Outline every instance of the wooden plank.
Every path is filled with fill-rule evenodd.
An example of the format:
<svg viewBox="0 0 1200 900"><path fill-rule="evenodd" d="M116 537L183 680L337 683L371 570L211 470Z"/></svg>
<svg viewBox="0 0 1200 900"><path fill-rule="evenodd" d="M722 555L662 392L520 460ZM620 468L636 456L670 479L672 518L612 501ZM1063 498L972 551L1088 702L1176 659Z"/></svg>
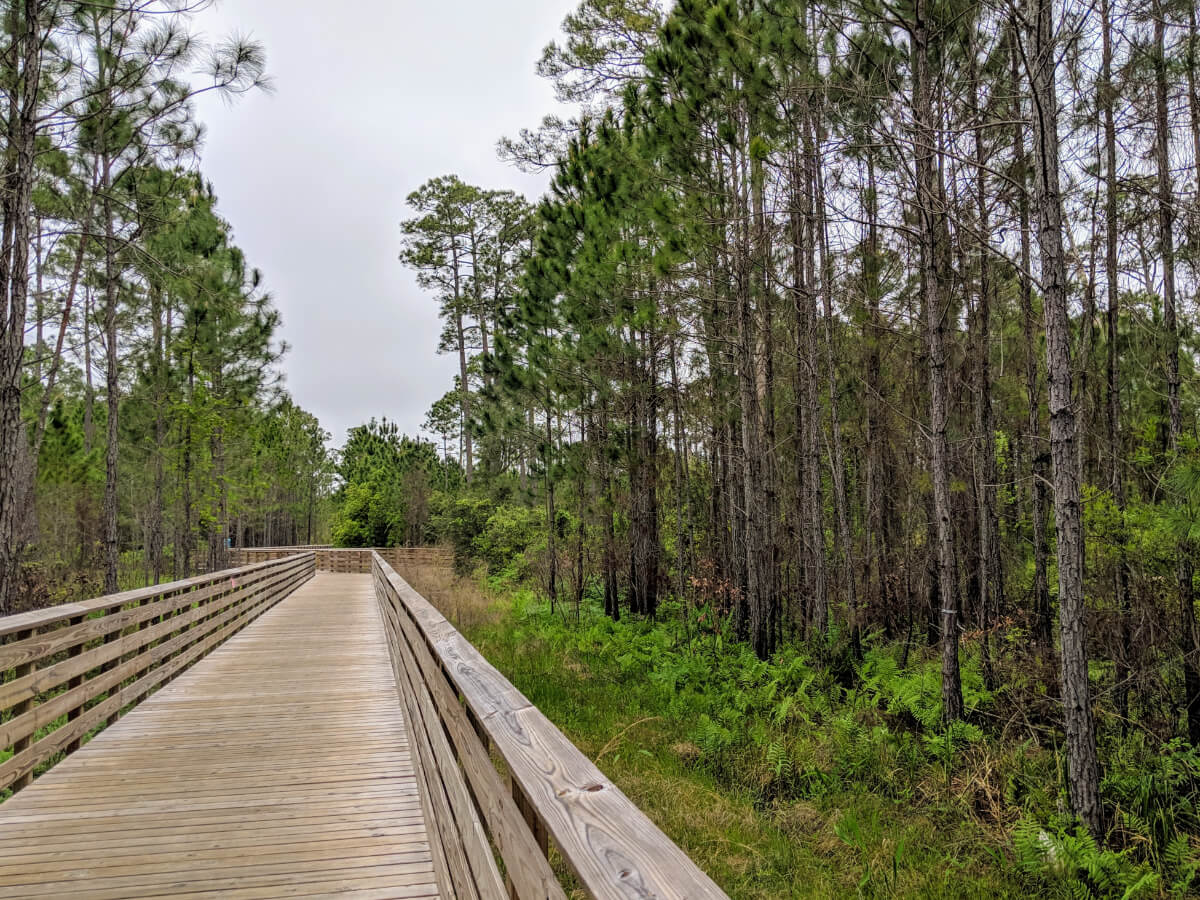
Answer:
<svg viewBox="0 0 1200 900"><path fill-rule="evenodd" d="M67 745L85 734L103 720L110 724L123 707L138 701L156 687L173 677L251 621L261 613L291 592L293 585L289 582L262 597L256 604L244 610L235 610L240 614L214 632L196 630L188 631L177 639L190 645L185 651L91 708L73 722L52 732L0 764L0 787L16 785L46 759L63 750ZM178 650L175 646L163 645L149 652L157 660L165 659Z"/></svg>
<svg viewBox="0 0 1200 900"><path fill-rule="evenodd" d="M392 586L386 579L381 579L376 590L386 592L387 603L400 627L402 644L399 652L412 658L420 668L421 676L435 698L442 721L454 745L455 753L466 774L477 802L518 896L553 898L566 898L546 858L546 843L538 840L512 795L504 785L464 708L428 648L415 624L407 615Z"/></svg>
<svg viewBox="0 0 1200 900"><path fill-rule="evenodd" d="M14 696L20 699L57 686L70 676L77 676L98 664L117 660L127 652L140 649L152 641L179 631L179 635L155 646L152 662L157 661L175 650L182 649L211 630L210 622L216 612L247 603L264 592L280 586L291 589L298 585L302 574L291 568L275 573L267 573L265 578L239 587L237 591L224 597L220 606L202 607L149 629L140 630L60 664L43 669L6 685L2 696ZM90 700L114 682L114 671L127 672L131 669L127 665L115 670L109 670L87 682L69 689L80 699ZM62 694L42 705L53 707L65 707ZM178 626L203 621L205 628L186 631ZM5 746L4 733L0 728L0 746ZM81 687L89 693L79 695L77 688Z"/></svg>
<svg viewBox="0 0 1200 900"><path fill-rule="evenodd" d="M725 894L551 723L439 614L380 558L375 563L422 632L430 648L463 699L481 723L536 814L587 891L596 898L662 897L667 898L725 898Z"/></svg>
<svg viewBox="0 0 1200 900"><path fill-rule="evenodd" d="M440 717L411 655L397 652L403 692L408 702L409 722L414 725L426 781L434 786L435 797L445 797L446 805L437 812L446 819L449 842L460 848L467 865L464 872L474 892L484 900L504 900L506 893L487 838L478 819L474 805L454 755L447 741Z"/></svg>
<svg viewBox="0 0 1200 900"><path fill-rule="evenodd" d="M14 755L25 752L30 742L28 735L32 732L28 732L17 739L1 742L5 746L10 746ZM32 701L27 699L17 703L12 710L12 715L18 718L28 717ZM14 674L15 678L20 679L29 675L32 668L32 663L26 663L15 667ZM31 776L27 772L14 779L12 785L14 790L21 789L29 783ZM17 632L18 641L28 639L31 635L31 630Z"/></svg>
<svg viewBox="0 0 1200 900"><path fill-rule="evenodd" d="M125 602L103 608L113 612L98 618L85 618L76 624L69 624L52 631L26 637L0 647L0 670L38 660L88 641L103 637L163 614L176 612L179 608L198 603L202 604L226 590L231 581L249 584L267 577L278 571L299 571L307 563L302 558L293 562L271 563L239 570L231 570L197 590L182 592L172 590L165 592L165 596L150 605L124 609ZM68 618L68 623L85 615L78 613Z"/></svg>
<svg viewBox="0 0 1200 900"><path fill-rule="evenodd" d="M389 654L391 659L396 688L405 711L411 739L417 746L417 761L414 767L422 807L429 825L429 838L434 869L447 897L457 900L475 895L469 883L464 884L465 874L465 862L460 848L456 848L452 825L448 819L442 799L439 795L440 785L430 777L428 766L420 761L427 749L427 742L423 740L424 725L416 711L408 692L409 686L402 672L402 664L394 650L394 625L387 611L379 609L388 636Z"/></svg>
<svg viewBox="0 0 1200 900"><path fill-rule="evenodd" d="M388 647L369 576L320 574L281 601L273 596L286 582L249 601L250 607L227 605L184 638L189 645L120 691L128 697L172 666L188 670L25 790L0 805L0 897L186 897L377 896L440 897L405 721L398 702ZM122 703L119 694L87 710L76 722L107 715L106 702ZM119 665L145 667L145 653ZM206 654L206 643L224 638L218 649ZM159 634L155 623L137 635Z"/></svg>
<svg viewBox="0 0 1200 900"><path fill-rule="evenodd" d="M208 574L161 585L137 589L84 601L36 610L0 618L0 637L6 637L22 630L43 628L80 615L86 616L98 611L111 610L149 598L153 599L167 593L178 593L228 578L233 573L243 576L270 565L270 563L260 563L249 566ZM308 556L302 553L294 556Z"/></svg>
<svg viewBox="0 0 1200 900"><path fill-rule="evenodd" d="M0 709L53 689L64 683L75 679L104 662L109 662L196 622L213 612L207 607L198 607L146 628L121 637L117 640L83 652L82 644L75 643L70 658L0 685ZM221 609L246 596L251 587L263 589L288 580L295 580L295 570L265 571L261 580L241 583L235 593L229 595ZM147 616L126 619L125 625L141 623L146 624L159 613L152 612ZM170 612L176 612L189 605L182 598L174 598L174 604L168 606ZM140 607L130 613L141 613L153 607ZM7 745L0 731L0 746ZM78 688L80 682L70 688Z"/></svg>

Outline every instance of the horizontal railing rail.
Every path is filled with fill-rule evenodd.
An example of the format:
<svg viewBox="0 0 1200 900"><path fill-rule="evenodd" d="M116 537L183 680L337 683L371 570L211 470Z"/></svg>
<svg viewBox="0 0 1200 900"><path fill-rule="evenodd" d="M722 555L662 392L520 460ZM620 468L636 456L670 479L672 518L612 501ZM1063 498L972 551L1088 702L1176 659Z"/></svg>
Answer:
<svg viewBox="0 0 1200 900"><path fill-rule="evenodd" d="M388 639L399 693L409 725L422 803L428 822L435 865L451 896L486 900L566 898L546 856L551 839L585 891L594 898L726 898L720 888L423 598L378 554L373 555L373 580ZM507 787L492 757L494 750L508 775Z"/></svg>
<svg viewBox="0 0 1200 900"><path fill-rule="evenodd" d="M307 547L315 553L317 570L326 572L360 574L369 574L372 570L372 553L378 553L395 569L429 565L448 566L454 563L453 551L439 547L340 548L326 547ZM247 564L280 558L297 552L297 548L281 547L262 548L239 548L229 551L233 564Z"/></svg>
<svg viewBox="0 0 1200 900"><path fill-rule="evenodd" d="M189 667L313 576L316 556L310 551L274 560L160 585L0 618L0 750L11 751L7 759L0 753L0 790L24 788L38 768L58 754L74 752L93 729L115 722L120 713Z"/></svg>

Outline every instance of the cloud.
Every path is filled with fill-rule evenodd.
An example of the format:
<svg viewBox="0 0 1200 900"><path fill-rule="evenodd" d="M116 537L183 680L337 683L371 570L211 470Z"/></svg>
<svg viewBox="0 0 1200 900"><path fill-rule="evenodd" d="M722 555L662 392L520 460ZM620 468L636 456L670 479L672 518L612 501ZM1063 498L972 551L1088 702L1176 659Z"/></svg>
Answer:
<svg viewBox="0 0 1200 900"><path fill-rule="evenodd" d="M221 208L251 264L261 270L283 318L282 338L292 347L283 364L289 391L342 443L346 429L373 416L387 416L415 435L429 406L451 386L456 361L435 353L439 329L435 306L398 262L400 220L409 215L403 198L427 178L452 172L481 186L514 188L533 198L545 188L546 178L523 175L495 158L496 139L536 123L555 106L551 87L534 74L534 61L577 0L457 0L441 3L365 0L351 5L305 0L229 0L197 17L197 28L212 42L236 32L264 43L275 92L251 95L231 105L211 96L202 100L197 113L208 129L201 168L216 188Z"/></svg>

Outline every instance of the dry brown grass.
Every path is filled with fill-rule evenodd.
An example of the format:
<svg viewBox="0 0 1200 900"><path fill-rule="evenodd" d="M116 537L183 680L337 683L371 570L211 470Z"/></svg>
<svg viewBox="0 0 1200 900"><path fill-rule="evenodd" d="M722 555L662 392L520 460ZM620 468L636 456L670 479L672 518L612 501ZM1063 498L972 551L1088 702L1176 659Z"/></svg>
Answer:
<svg viewBox="0 0 1200 900"><path fill-rule="evenodd" d="M499 598L486 591L475 579L457 574L452 566L435 564L404 565L397 571L410 585L445 616L460 631L466 632L478 626L494 624L500 621L504 614Z"/></svg>

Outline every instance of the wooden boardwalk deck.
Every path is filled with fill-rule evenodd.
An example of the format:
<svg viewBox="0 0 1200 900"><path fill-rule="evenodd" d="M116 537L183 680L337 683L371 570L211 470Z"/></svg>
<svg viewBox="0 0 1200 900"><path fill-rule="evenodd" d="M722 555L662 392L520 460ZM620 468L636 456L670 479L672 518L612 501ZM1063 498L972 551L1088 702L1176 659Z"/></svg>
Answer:
<svg viewBox="0 0 1200 900"><path fill-rule="evenodd" d="M243 898L341 896L357 898L416 898L439 896L406 730L370 575L319 574L224 645L0 807L0 898L69 897L93 898L156 897Z"/></svg>

